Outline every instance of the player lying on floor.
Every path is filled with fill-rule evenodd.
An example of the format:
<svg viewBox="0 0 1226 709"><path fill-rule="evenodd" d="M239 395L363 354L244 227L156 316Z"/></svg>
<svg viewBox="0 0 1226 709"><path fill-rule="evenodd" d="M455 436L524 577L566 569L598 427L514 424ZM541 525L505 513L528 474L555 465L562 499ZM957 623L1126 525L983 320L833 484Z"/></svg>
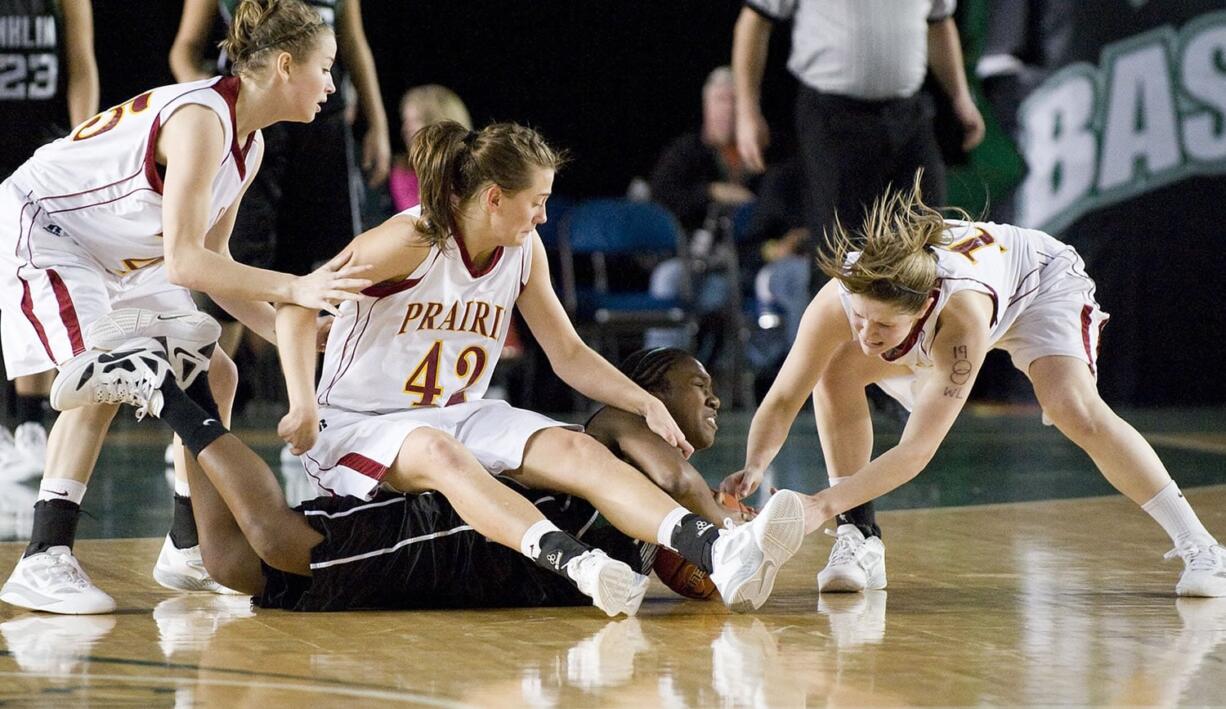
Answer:
<svg viewBox="0 0 1226 709"><path fill-rule="evenodd" d="M624 564L610 562L552 525L535 507L490 477L506 473L525 486L577 495L591 502L612 524L634 538L671 547L710 573L729 607L758 608L769 595L776 570L799 548L805 531L799 495L786 490L774 496L751 525L725 532L683 507L589 437L560 421L483 396L501 353L512 316L518 312L561 380L592 400L641 415L656 435L686 453L693 451L660 401L632 382L581 340L551 285L547 256L535 228L544 223L555 172L563 158L533 129L503 122L472 132L450 121L424 127L413 138L410 154L421 185L422 203L357 236L342 253L374 283L353 303L343 304L329 335L321 377L315 385L315 312L290 304L279 309L276 330L290 409L277 428L321 490L369 498L378 490L444 493L464 519L485 537L571 573L599 573L610 593L594 599L606 610L631 609L646 579L635 579Z"/></svg>
<svg viewBox="0 0 1226 709"><path fill-rule="evenodd" d="M576 604L600 593L598 576L576 578L540 559L532 559L475 533L441 494L381 494L370 500L351 497L318 498L291 510L273 473L261 459L184 394L175 384L160 341L145 337L100 359L80 390L86 395L141 406L166 421L196 456L205 474L194 473L191 480L202 554L207 570L231 589L254 594L261 605L302 610ZM576 497L542 492L523 494L563 532L604 549L638 574L646 570L651 551L601 521L591 505ZM669 388L660 395L675 411L683 432L700 442L709 441L718 404L699 365L691 360L677 359L673 364L700 394L674 387L679 377L666 372ZM678 471L693 486L696 470L676 463L682 454L666 443L652 452L636 446L633 427L625 427L622 448L661 479ZM632 607L608 613L636 611L641 594ZM502 484L521 489L519 484L503 478ZM691 428L701 422L708 432Z"/></svg>
<svg viewBox="0 0 1226 709"><path fill-rule="evenodd" d="M261 562L251 544L238 529L232 513L212 495L198 499L196 512L206 566L213 575L231 582L236 589L252 593L257 606L305 611L402 608L517 607L576 605L591 602L571 582L509 548L489 540L470 528L443 495L430 492L419 494L383 493L368 501L350 496L317 498L295 508L322 540L310 550L310 576L282 572ZM617 455L640 470L677 499L720 526L731 513L715 503L707 484L677 449L656 435L640 416L604 408L591 418L589 432ZM720 402L713 392L711 379L700 362L682 350L662 348L638 352L627 358L621 369L630 379L660 399L696 450L713 445ZM529 489L506 477L498 478L504 485L531 501L546 518L582 542L601 549L643 575L649 572L658 547L638 542L615 529L587 501L578 497ZM287 537L267 543L296 547L305 546L299 524L285 530ZM206 479L195 483L214 492ZM261 475L274 483L271 471Z"/></svg>

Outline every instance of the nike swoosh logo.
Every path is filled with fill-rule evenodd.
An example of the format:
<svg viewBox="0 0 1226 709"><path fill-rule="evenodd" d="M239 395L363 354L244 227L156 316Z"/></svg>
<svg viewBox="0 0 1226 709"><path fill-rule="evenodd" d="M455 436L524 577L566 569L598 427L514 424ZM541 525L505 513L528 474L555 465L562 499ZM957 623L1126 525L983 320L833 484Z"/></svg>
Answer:
<svg viewBox="0 0 1226 709"><path fill-rule="evenodd" d="M212 418L208 418L203 421L202 425L207 426L213 424L219 424L218 420Z"/></svg>
<svg viewBox="0 0 1226 709"><path fill-rule="evenodd" d="M48 493L60 496L66 497L69 495L68 491L47 490Z"/></svg>
<svg viewBox="0 0 1226 709"><path fill-rule="evenodd" d="M165 321L179 319L189 317L189 315L183 314L179 315L168 316L162 315L158 315L157 319L161 321Z"/></svg>

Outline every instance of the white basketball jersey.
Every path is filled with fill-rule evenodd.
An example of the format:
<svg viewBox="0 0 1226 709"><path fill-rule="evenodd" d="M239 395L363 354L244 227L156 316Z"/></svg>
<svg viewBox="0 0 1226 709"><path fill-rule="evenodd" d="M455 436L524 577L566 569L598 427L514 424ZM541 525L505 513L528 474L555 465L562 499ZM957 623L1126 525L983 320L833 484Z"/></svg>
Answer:
<svg viewBox="0 0 1226 709"><path fill-rule="evenodd" d="M156 88L100 113L74 129L69 135L41 148L13 175L14 182L34 199L42 211L37 221L52 234L72 240L112 273L122 275L163 259L162 178L155 159L157 138L162 124L181 106L198 103L217 112L225 133L222 151L215 157L220 168L213 182L207 226L211 228L238 195L252 165L257 162L263 146L258 131L245 136L236 136L235 109L241 82L235 77L216 77L211 79Z"/></svg>
<svg viewBox="0 0 1226 709"><path fill-rule="evenodd" d="M938 280L933 292L935 300L918 321L901 345L881 355L883 360L914 369L932 367L931 349L940 313L955 293L967 290L986 294L992 299L993 309L988 344L997 343L1040 291L1046 273L1066 273L1070 267L1081 268L1081 260L1073 248L1040 231L1024 229L1007 224L949 221L951 244L933 250L937 259ZM850 293L844 288L840 292L843 307L850 321L851 313ZM1085 283L1092 296L1094 283L1086 276Z"/></svg>
<svg viewBox="0 0 1226 709"><path fill-rule="evenodd" d="M458 236L441 247L433 246L420 266L405 280L377 285L363 291L364 298L343 303L329 336L317 396L319 405L369 413L384 413L426 406L441 407L482 398L501 353L515 303L531 272L531 241L521 247L498 247L486 269L478 271L471 265ZM401 214L419 216L421 207L415 207Z"/></svg>

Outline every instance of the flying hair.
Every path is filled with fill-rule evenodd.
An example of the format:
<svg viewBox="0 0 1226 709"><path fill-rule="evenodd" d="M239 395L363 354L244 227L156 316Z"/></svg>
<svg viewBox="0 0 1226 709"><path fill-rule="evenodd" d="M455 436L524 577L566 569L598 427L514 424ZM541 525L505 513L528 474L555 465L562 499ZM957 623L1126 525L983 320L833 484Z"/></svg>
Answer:
<svg viewBox="0 0 1226 709"><path fill-rule="evenodd" d="M824 246L817 258L818 266L826 275L841 282L850 292L891 304L903 312L917 312L924 306L937 281L936 259L931 249L948 245L950 241L945 215L922 201L921 183L923 168L917 171L910 190L889 188L874 202L860 230L850 231L836 218L833 228L824 233ZM965 211L955 209L958 216L970 222L971 218Z"/></svg>

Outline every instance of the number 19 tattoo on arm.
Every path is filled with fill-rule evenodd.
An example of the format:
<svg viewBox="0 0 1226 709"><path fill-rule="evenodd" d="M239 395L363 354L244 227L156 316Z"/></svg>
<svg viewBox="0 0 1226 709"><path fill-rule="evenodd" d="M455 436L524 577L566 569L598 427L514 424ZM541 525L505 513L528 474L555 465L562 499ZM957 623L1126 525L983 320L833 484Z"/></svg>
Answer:
<svg viewBox="0 0 1226 709"><path fill-rule="evenodd" d="M973 371L973 366L968 357L967 348L964 344L953 347L954 360L950 371L949 380L952 385L944 388L944 396L956 399L965 399L963 387L971 378Z"/></svg>

